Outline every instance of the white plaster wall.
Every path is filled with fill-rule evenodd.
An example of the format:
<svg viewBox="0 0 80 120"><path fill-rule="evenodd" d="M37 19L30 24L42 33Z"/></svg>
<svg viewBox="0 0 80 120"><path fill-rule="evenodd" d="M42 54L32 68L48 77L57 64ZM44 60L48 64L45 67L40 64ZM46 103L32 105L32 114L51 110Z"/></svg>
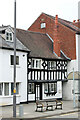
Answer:
<svg viewBox="0 0 80 120"><path fill-rule="evenodd" d="M42 96L43 94L42 98L44 99L48 99L52 98L50 99L55 98L62 98L62 83L63 82L59 81L57 83L57 93L54 95L46 96L46 94L44 92L44 83L42 87L43 89L43 91Z"/></svg>
<svg viewBox="0 0 80 120"><path fill-rule="evenodd" d="M67 75L71 72L73 72L73 67L74 69L74 71L80 71L80 35L77 35L76 33L76 59L74 60L69 61L68 64L67 71ZM68 80L68 82L64 82L63 85L63 99L66 100L72 100L73 98L72 90L73 88L73 80Z"/></svg>
<svg viewBox="0 0 80 120"><path fill-rule="evenodd" d="M72 92L73 86L73 80L68 80L68 82L64 82L63 85L63 92L62 96L63 100L73 100L73 96Z"/></svg>
<svg viewBox="0 0 80 120"><path fill-rule="evenodd" d="M21 52L16 52L16 55L19 56L19 66L16 66L16 82L19 82L20 84L19 88L20 92L19 90L19 95L17 97L17 103L23 102L27 101L27 53ZM13 55L14 53L13 51L7 50L1 50L0 48L0 82L9 82L9 83L13 82L13 70L14 70L13 66L10 65L10 55ZM12 99L13 97L9 95L10 96L0 96L0 104L10 104L8 103L12 104L13 99ZM22 56L25 55L24 57Z"/></svg>
<svg viewBox="0 0 80 120"><path fill-rule="evenodd" d="M29 94L28 97L28 101L34 101L35 99L35 94Z"/></svg>

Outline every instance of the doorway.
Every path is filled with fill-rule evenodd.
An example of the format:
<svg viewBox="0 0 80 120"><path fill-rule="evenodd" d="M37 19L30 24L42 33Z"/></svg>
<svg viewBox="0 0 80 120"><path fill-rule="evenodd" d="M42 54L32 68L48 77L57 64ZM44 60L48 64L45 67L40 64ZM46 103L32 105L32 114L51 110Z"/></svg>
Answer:
<svg viewBox="0 0 80 120"><path fill-rule="evenodd" d="M39 83L35 85L36 87L35 96L35 100L42 100L42 83Z"/></svg>

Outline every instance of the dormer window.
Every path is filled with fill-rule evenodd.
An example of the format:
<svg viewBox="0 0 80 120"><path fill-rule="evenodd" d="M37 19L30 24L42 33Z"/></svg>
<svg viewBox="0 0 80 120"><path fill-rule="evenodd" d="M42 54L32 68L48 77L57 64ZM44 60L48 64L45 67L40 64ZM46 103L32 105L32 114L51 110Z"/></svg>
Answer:
<svg viewBox="0 0 80 120"><path fill-rule="evenodd" d="M6 32L6 41L11 41L12 43L13 40L13 36L11 32Z"/></svg>
<svg viewBox="0 0 80 120"><path fill-rule="evenodd" d="M46 27L46 23L41 23L41 28L45 28Z"/></svg>

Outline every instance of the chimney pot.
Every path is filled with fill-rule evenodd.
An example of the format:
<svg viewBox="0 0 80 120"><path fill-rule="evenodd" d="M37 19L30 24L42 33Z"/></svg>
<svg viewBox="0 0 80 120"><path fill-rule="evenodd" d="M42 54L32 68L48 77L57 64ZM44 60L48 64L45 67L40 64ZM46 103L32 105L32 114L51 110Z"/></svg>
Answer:
<svg viewBox="0 0 80 120"><path fill-rule="evenodd" d="M58 22L58 15L56 15L55 18L55 23L57 26Z"/></svg>
<svg viewBox="0 0 80 120"><path fill-rule="evenodd" d="M77 20L73 20L73 23L77 22L75 21Z"/></svg>
<svg viewBox="0 0 80 120"><path fill-rule="evenodd" d="M76 21L79 22L79 19Z"/></svg>

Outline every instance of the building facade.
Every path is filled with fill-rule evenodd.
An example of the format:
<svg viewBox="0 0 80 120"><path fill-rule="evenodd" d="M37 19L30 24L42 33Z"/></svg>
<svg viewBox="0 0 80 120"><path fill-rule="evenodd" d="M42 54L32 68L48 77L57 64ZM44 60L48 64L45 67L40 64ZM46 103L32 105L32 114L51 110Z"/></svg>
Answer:
<svg viewBox="0 0 80 120"><path fill-rule="evenodd" d="M0 105L8 105L13 104L13 83L14 77L13 79L14 75L14 48L13 50L14 46L14 40L13 36L14 34L13 29L9 26L5 26L3 27L4 26L0 27ZM16 40L16 75L17 73L16 80L16 103L19 104L21 102L25 102L27 98L27 95L24 94L27 94L27 74L26 76L27 72L27 55L29 51L17 38Z"/></svg>
<svg viewBox="0 0 80 120"><path fill-rule="evenodd" d="M67 63L68 61L67 68L67 78L68 76L72 71L73 73L73 67L75 72L77 71L78 73L80 70L80 53L79 55L80 49L80 20L78 19L77 21L75 20L72 22L59 18L58 19L58 15L54 16L56 17L43 13L41 13L41 14L33 23L29 28L28 30L31 31L33 31L47 34L49 38L53 41L53 53L55 53L58 57L62 57L61 56L62 53L66 59L67 58L68 59ZM72 84L69 83L72 83L73 82L73 78L72 81L72 82L69 79L68 81L63 83L62 86L62 98L65 100L72 100L73 98L73 89L74 89ZM66 92L69 88L69 91L71 92L67 92L67 95Z"/></svg>

